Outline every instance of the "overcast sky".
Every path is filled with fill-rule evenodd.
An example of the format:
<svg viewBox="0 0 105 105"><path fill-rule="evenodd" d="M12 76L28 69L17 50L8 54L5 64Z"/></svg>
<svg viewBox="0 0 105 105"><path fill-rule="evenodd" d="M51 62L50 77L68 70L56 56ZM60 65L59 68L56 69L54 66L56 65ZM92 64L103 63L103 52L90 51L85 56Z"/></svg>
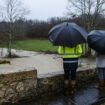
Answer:
<svg viewBox="0 0 105 105"><path fill-rule="evenodd" d="M55 17L64 17L67 11L66 9L68 0L19 0L24 4L23 6L29 10L30 10L30 14L29 14L25 17L28 19L34 19L43 20L47 20L48 18ZM5 2L5 0L0 0L0 5L3 5Z"/></svg>
<svg viewBox="0 0 105 105"><path fill-rule="evenodd" d="M56 16L61 17L65 16L67 3L68 0L22 0L24 4L26 7L27 8L31 11L29 15L26 17L29 19L35 19L42 20L46 20L51 17L58 17Z"/></svg>

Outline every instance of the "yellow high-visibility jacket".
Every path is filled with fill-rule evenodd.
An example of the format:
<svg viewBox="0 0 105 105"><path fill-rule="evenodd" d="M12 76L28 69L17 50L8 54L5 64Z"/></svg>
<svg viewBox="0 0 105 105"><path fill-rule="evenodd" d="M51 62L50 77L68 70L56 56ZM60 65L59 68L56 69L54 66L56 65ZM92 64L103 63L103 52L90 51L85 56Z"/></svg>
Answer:
<svg viewBox="0 0 105 105"><path fill-rule="evenodd" d="M72 48L70 47L59 46L58 51L58 53L62 55L63 58L79 58L80 57L82 53L82 49L80 45L76 45L78 46Z"/></svg>

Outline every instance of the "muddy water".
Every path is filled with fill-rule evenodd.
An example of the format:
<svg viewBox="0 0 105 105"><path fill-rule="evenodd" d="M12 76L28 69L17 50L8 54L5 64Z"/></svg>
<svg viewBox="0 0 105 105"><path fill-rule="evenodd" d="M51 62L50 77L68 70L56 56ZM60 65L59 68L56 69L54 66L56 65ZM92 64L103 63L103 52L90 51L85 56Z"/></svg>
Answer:
<svg viewBox="0 0 105 105"><path fill-rule="evenodd" d="M68 95L58 94L54 96L44 97L43 99L39 99L36 101L37 100L30 102L29 102L22 104L24 103L18 104L21 105L92 105L92 104L104 99L105 95L105 91L103 90L101 90L101 91L94 88L94 86L98 84L97 82L95 83L93 83L89 85L86 85L82 87L77 89L77 90L73 95L69 94ZM93 104L96 105L104 105L102 104Z"/></svg>

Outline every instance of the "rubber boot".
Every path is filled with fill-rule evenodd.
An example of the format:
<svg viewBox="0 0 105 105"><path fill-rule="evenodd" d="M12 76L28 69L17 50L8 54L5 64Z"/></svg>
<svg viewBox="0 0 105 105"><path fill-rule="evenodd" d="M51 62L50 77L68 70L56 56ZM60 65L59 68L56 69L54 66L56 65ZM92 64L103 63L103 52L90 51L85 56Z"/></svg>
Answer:
<svg viewBox="0 0 105 105"><path fill-rule="evenodd" d="M76 80L71 80L71 88L75 88L76 84Z"/></svg>
<svg viewBox="0 0 105 105"><path fill-rule="evenodd" d="M69 94L69 80L65 80L64 83L64 94L67 95Z"/></svg>
<svg viewBox="0 0 105 105"><path fill-rule="evenodd" d="M77 90L75 88L76 86L76 80L71 80L71 94L75 94L73 93Z"/></svg>
<svg viewBox="0 0 105 105"><path fill-rule="evenodd" d="M66 88L68 88L69 84L69 80L65 80L64 83Z"/></svg>
<svg viewBox="0 0 105 105"><path fill-rule="evenodd" d="M104 87L104 80L99 80L99 85L94 87L97 88L95 89L99 89L102 90Z"/></svg>

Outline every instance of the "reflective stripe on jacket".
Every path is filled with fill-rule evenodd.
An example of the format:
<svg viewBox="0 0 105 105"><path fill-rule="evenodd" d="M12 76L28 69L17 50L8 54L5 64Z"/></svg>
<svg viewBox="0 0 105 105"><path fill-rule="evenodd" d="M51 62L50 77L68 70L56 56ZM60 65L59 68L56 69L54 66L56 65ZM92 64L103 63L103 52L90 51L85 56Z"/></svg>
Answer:
<svg viewBox="0 0 105 105"><path fill-rule="evenodd" d="M59 46L58 51L58 53L62 55L63 58L76 58L80 57L82 53L82 49L80 45L76 45L78 46L71 48L69 47Z"/></svg>

